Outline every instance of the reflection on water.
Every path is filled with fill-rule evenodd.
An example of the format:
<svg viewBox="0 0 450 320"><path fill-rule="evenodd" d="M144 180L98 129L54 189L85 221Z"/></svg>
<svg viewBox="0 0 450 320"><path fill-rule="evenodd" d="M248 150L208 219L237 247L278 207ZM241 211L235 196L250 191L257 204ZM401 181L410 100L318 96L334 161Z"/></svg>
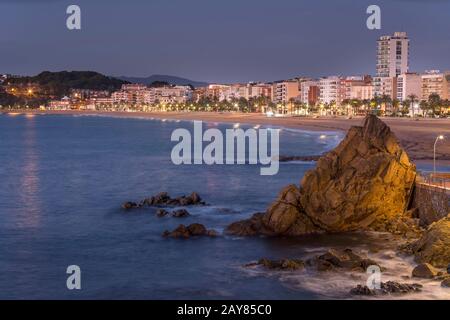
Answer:
<svg viewBox="0 0 450 320"><path fill-rule="evenodd" d="M19 190L19 203L21 210L16 217L17 221L17 226L20 228L34 228L39 227L41 210L40 205L41 200L39 194L40 190L39 185L39 155L37 151L37 134L33 117L27 117L27 121L25 122L22 141L23 149L22 147L23 156L22 161L19 165L22 169L19 171L21 175L19 179L20 183Z"/></svg>

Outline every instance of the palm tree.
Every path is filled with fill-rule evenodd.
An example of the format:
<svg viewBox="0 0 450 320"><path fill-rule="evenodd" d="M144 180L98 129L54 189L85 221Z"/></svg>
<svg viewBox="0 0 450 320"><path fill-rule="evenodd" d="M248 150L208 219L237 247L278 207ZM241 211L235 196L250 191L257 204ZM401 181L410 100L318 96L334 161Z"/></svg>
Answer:
<svg viewBox="0 0 450 320"><path fill-rule="evenodd" d="M398 109L399 111L400 101L397 99L393 99L392 102L393 112L395 116L397 115Z"/></svg>
<svg viewBox="0 0 450 320"><path fill-rule="evenodd" d="M428 113L429 111L429 105L427 101L426 100L422 100L420 103L420 107L424 112L425 118Z"/></svg>
<svg viewBox="0 0 450 320"><path fill-rule="evenodd" d="M296 102L296 99L294 98L290 98L288 102L289 102L289 106L288 111L290 111L291 115L293 112L294 106Z"/></svg>
<svg viewBox="0 0 450 320"><path fill-rule="evenodd" d="M429 96L428 101L429 106L433 113L433 117L434 116L438 114L440 115L442 103L442 101L441 97L437 94L434 93Z"/></svg>
<svg viewBox="0 0 450 320"><path fill-rule="evenodd" d="M411 94L407 97L411 107L412 113L412 115L413 119L415 115L414 112L414 103L415 105L418 101L419 102L418 98L415 94Z"/></svg>
<svg viewBox="0 0 450 320"><path fill-rule="evenodd" d="M388 108L386 107L389 106L392 104L392 100L391 96L387 95L383 95L380 100L382 105L385 113Z"/></svg>
<svg viewBox="0 0 450 320"><path fill-rule="evenodd" d="M402 106L401 111L402 115L404 116L408 114L410 109L411 101L408 99L406 99L402 101L401 106Z"/></svg>

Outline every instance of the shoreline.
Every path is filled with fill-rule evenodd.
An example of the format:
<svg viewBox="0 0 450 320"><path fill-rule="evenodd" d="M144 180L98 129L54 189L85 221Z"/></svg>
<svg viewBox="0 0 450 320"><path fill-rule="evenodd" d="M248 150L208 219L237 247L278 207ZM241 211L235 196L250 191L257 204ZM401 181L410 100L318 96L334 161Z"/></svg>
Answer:
<svg viewBox="0 0 450 320"><path fill-rule="evenodd" d="M252 125L270 125L292 129L321 132L329 131L346 133L349 128L353 126L362 126L365 117L356 117L349 119L342 117L322 117L318 118L306 117L267 117L261 114L227 113L193 112L116 112L94 111L79 111L75 110L63 111L19 110L0 112L3 114L17 113L18 114L79 115L106 116L126 118L148 118L187 121L192 121L196 120L208 122L227 123L236 123ZM417 162L428 162L433 160L433 150L435 139L438 135L442 134L449 138L438 146L436 154L436 159L450 164L450 119L425 119L415 120L408 118L382 118L382 120L388 124L397 137L401 145L407 152L411 159Z"/></svg>

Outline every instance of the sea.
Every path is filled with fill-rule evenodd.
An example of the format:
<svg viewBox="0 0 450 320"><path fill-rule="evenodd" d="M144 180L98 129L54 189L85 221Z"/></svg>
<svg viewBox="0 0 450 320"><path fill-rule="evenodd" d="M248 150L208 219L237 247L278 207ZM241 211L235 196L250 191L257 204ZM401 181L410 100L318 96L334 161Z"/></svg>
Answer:
<svg viewBox="0 0 450 320"><path fill-rule="evenodd" d="M279 272L244 266L261 258L307 258L331 248L353 248L380 262L387 270L382 281L393 280L405 282L414 265L411 258L398 255L387 234L354 233L301 237L296 239L259 237L247 238L222 235L227 225L265 210L285 185L299 183L305 172L314 168L315 162L298 161L281 163L278 174L266 177L260 174L261 165L175 165L170 158L175 143L170 138L175 129L184 128L192 132L193 122L138 117L26 114L0 114L0 299L290 299L351 299L350 288L367 282L367 274L319 273L311 271ZM318 132L261 126L261 128L280 129L280 155L289 156L319 155L335 147L344 137L342 132ZM174 197L197 192L208 205L187 208L191 215L186 218L156 217L156 208L145 208L128 212L120 207L126 201L138 201L163 191ZM220 236L214 238L170 239L162 237L163 231L175 229L179 224L200 223L219 232ZM433 282L425 282L424 292L404 297L410 299L449 299L449 293ZM79 266L81 290L68 290L68 266ZM204 129L215 128L223 132L238 125L245 130L251 125L204 122Z"/></svg>

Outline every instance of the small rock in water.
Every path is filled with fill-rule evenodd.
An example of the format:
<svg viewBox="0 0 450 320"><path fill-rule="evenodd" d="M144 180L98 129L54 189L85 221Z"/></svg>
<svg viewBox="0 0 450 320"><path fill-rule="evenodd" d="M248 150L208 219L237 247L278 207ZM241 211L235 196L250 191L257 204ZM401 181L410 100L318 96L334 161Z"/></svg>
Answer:
<svg viewBox="0 0 450 320"><path fill-rule="evenodd" d="M217 237L219 235L217 231L215 230L208 230L206 234L207 236L212 237Z"/></svg>
<svg viewBox="0 0 450 320"><path fill-rule="evenodd" d="M178 218L186 217L190 216L189 212L188 211L184 209L179 209L181 210L176 210L172 212L172 216Z"/></svg>
<svg viewBox="0 0 450 320"><path fill-rule="evenodd" d="M431 279L437 276L438 275L438 271L431 265L427 263L423 263L415 267L412 273L412 276L418 278Z"/></svg>
<svg viewBox="0 0 450 320"><path fill-rule="evenodd" d="M441 286L445 288L450 288L450 278L445 279L443 282L442 280Z"/></svg>
<svg viewBox="0 0 450 320"><path fill-rule="evenodd" d="M369 287L360 285L350 290L350 294L354 295L373 296L378 295L399 294L403 294L421 292L423 287L422 285L414 283L415 284L404 284L391 281L385 283L381 283L380 289L370 289Z"/></svg>
<svg viewBox="0 0 450 320"><path fill-rule="evenodd" d="M368 288L368 286L356 285L358 286L350 290L350 294L353 295L369 296L373 296L377 294L375 290Z"/></svg>
<svg viewBox="0 0 450 320"><path fill-rule="evenodd" d="M169 213L169 212L163 209L158 209L156 213L158 217L163 217L168 215Z"/></svg>
<svg viewBox="0 0 450 320"><path fill-rule="evenodd" d="M179 225L176 229L171 232L167 230L163 233L163 237L182 238L189 238L190 236L190 234L188 228L184 225Z"/></svg>
<svg viewBox="0 0 450 320"><path fill-rule="evenodd" d="M196 223L194 224L189 225L187 229L188 229L190 235L193 236L197 236L206 235L207 231L207 230L204 225Z"/></svg>
<svg viewBox="0 0 450 320"><path fill-rule="evenodd" d="M136 203L132 202L125 202L122 206L122 208L127 210L135 208L139 207L138 206Z"/></svg>
<svg viewBox="0 0 450 320"><path fill-rule="evenodd" d="M218 233L214 230L207 230L205 226L201 224L195 223L186 227L186 226L182 224L178 226L175 230L171 231L165 231L162 235L163 237L178 238L182 238L187 239L191 237L202 236L214 237L218 235Z"/></svg>

